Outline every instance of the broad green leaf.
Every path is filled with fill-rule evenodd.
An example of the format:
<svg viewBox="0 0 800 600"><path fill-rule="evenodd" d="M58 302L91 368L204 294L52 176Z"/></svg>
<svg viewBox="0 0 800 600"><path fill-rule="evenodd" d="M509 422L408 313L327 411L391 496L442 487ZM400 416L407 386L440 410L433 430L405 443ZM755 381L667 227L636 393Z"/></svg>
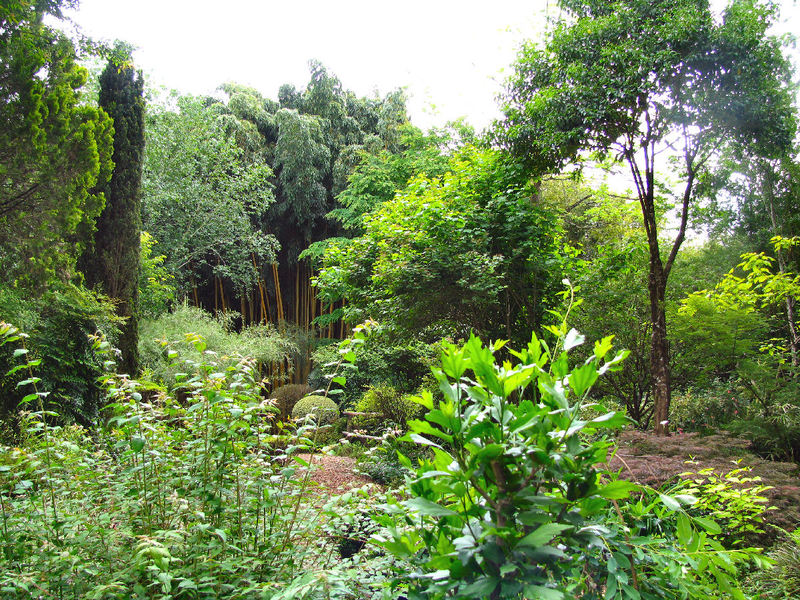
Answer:
<svg viewBox="0 0 800 600"><path fill-rule="evenodd" d="M698 524L702 527L708 532L714 535L720 534L722 530L719 524L715 521L711 519L703 517L692 517L693 521Z"/></svg>
<svg viewBox="0 0 800 600"><path fill-rule="evenodd" d="M692 506L698 502L698 498L690 494L678 494L673 497L684 505Z"/></svg>
<svg viewBox="0 0 800 600"><path fill-rule="evenodd" d="M146 442L145 438L140 436L132 436L130 440L130 445L131 449L135 452L140 452L144 449Z"/></svg>
<svg viewBox="0 0 800 600"><path fill-rule="evenodd" d="M631 492L640 489L637 484L624 480L615 480L599 488L595 493L595 495L610 499L623 499L629 497Z"/></svg>
<svg viewBox="0 0 800 600"><path fill-rule="evenodd" d="M554 589L532 584L524 585L524 593L526 598L541 600L566 600L563 592Z"/></svg>
<svg viewBox="0 0 800 600"><path fill-rule="evenodd" d="M611 600L616 597L617 589L617 578L613 572L609 572L606 582L606 590L604 596L604 600Z"/></svg>
<svg viewBox="0 0 800 600"><path fill-rule="evenodd" d="M593 419L587 423L592 429L605 428L617 429L631 422L631 421L623 412L617 411L609 412Z"/></svg>
<svg viewBox="0 0 800 600"><path fill-rule="evenodd" d="M673 511L677 511L681 510L681 506L679 502L672 497L662 493L658 493L659 497L664 505L668 508Z"/></svg>
<svg viewBox="0 0 800 600"><path fill-rule="evenodd" d="M32 393L26 395L20 400L19 405L21 405L29 403L38 398L40 396L36 393Z"/></svg>
<svg viewBox="0 0 800 600"><path fill-rule="evenodd" d="M433 397L430 391L426 390L419 396L411 396L410 400L420 405L429 410L433 410Z"/></svg>
<svg viewBox="0 0 800 600"><path fill-rule="evenodd" d="M436 503L420 497L403 502L405 506L424 515L441 517L454 516L458 516L458 513L448 508L442 506Z"/></svg>
<svg viewBox="0 0 800 600"><path fill-rule="evenodd" d="M558 406L562 409L567 409L569 405L563 391L558 387L546 383L540 380L539 385L543 392L544 393L556 400Z"/></svg>
<svg viewBox="0 0 800 600"><path fill-rule="evenodd" d="M677 532L678 541L685 546L688 545L692 537L693 532L688 518L685 513L681 512L678 515L676 532Z"/></svg>
<svg viewBox="0 0 800 600"><path fill-rule="evenodd" d="M595 383L599 376L596 367L592 362L581 366L573 370L569 376L569 385L578 398L582 397L587 390Z"/></svg>
<svg viewBox="0 0 800 600"><path fill-rule="evenodd" d="M442 448L440 445L427 438L415 433L411 433L408 435L408 439L419 444L433 446L437 448Z"/></svg>
<svg viewBox="0 0 800 600"><path fill-rule="evenodd" d="M471 457L470 461L472 464L491 460L502 455L505 449L501 444L490 444L480 449L476 454Z"/></svg>
<svg viewBox="0 0 800 600"><path fill-rule="evenodd" d="M460 594L467 598L485 598L490 596L499 583L499 579L492 577L481 577L474 582L460 589Z"/></svg>
<svg viewBox="0 0 800 600"><path fill-rule="evenodd" d="M542 546L550 542L551 540L564 531L572 528L574 526L556 523L545 523L532 532L521 539L517 544L519 546Z"/></svg>
<svg viewBox="0 0 800 600"><path fill-rule="evenodd" d="M595 342L594 347L594 357L600 360L611 350L613 346L612 342L613 342L614 335L610 335L599 340Z"/></svg>
<svg viewBox="0 0 800 600"><path fill-rule="evenodd" d="M409 427L414 433L432 435L449 442L452 442L453 437L434 427L427 421L413 420L408 422Z"/></svg>

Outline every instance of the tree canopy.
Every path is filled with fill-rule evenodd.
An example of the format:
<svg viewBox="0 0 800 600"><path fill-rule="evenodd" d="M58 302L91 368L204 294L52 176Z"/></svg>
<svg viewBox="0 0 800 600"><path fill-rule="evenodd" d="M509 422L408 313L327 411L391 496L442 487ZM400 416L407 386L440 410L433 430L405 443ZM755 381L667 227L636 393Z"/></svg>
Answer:
<svg viewBox="0 0 800 600"><path fill-rule="evenodd" d="M381 204L363 220L364 235L332 246L325 253L318 283L324 300L345 300L352 319L376 318L399 334L408 336L427 329L432 337L446 335L467 336L471 330L495 336L514 337L537 327L554 289L551 270L545 267L556 247L557 232L548 212L530 203L531 192L515 179L513 165L507 165L502 154L467 146L448 160L448 171L439 177L416 176L388 202Z"/></svg>
<svg viewBox="0 0 800 600"><path fill-rule="evenodd" d="M129 65L119 66L110 60L100 77L99 104L114 121L114 167L109 183L102 188L107 203L97 220L92 242L79 263L89 286L99 286L106 294L117 302L117 315L126 318L118 343L122 353L121 366L129 375L138 372L138 295L141 223L141 185L145 143L144 116L144 83L142 74Z"/></svg>
<svg viewBox="0 0 800 600"><path fill-rule="evenodd" d="M207 106L202 99L185 96L177 99L177 110L153 108L148 116L148 135L144 171L143 228L157 240L154 253L166 255L165 268L174 275L181 291L185 293L211 273L228 277L239 291L251 290L256 284L259 275L254 271L253 258L273 260L277 242L258 227L258 219L274 200L271 169L264 162L252 159L226 130L226 123L214 106Z"/></svg>
<svg viewBox="0 0 800 600"><path fill-rule="evenodd" d="M56 272L64 279L70 275L86 231L103 208L105 199L99 186L109 179L112 166L112 121L102 110L84 101L81 91L87 77L87 70L80 66L73 44L65 35L42 23L43 12L58 14L60 3L4 2L0 16L0 258L4 266L0 279L8 283L20 279L40 285Z"/></svg>
<svg viewBox="0 0 800 600"><path fill-rule="evenodd" d="M506 94L505 119L498 128L498 138L536 174L558 171L587 151L609 154L628 164L640 206L649 250L650 321L652 326L651 366L656 407L656 429L663 431L668 419L670 391L669 357L664 299L667 280L685 236L698 178L711 167L722 145L739 144L755 148L762 155L780 154L791 144L795 131L788 63L781 53L780 41L766 34L774 14L772 8L749 0L735 0L717 20L706 0L625 0L607 3L594 0L564 0L562 4L569 16L555 28L543 47L530 43L522 49ZM662 238L656 217L659 193L672 194L670 188L659 188L659 177L669 166L664 153L672 154L681 183L673 195L679 227L662 256Z"/></svg>

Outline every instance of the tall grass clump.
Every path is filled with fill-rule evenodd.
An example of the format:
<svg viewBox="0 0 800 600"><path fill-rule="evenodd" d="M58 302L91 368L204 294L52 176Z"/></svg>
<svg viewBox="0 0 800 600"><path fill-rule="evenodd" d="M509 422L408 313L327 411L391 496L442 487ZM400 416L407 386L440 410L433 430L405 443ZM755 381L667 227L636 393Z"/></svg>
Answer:
<svg viewBox="0 0 800 600"><path fill-rule="evenodd" d="M183 343L189 334L203 337L207 349L216 353L218 361L228 362L228 358L236 355L249 357L253 359L258 370L263 376L270 365L283 362L296 353L295 344L269 325L250 325L237 333L232 326L237 314L231 312L216 317L201 309L183 304L170 313L165 313L154 319L143 319L140 324L139 347L141 363L146 375L155 380L169 384L174 381L178 368L168 357L169 348ZM202 354L190 345L181 350L187 358L198 360Z"/></svg>

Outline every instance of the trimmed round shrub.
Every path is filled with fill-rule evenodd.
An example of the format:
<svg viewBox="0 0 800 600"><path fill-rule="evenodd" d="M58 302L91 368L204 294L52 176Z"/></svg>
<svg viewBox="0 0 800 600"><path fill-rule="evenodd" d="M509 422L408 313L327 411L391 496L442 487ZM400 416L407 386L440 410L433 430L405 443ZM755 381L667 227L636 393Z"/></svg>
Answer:
<svg viewBox="0 0 800 600"><path fill-rule="evenodd" d="M292 410L299 400L306 396L312 391L309 385L303 384L288 384L277 388L271 393L271 398L276 400L276 406L280 412L280 419L286 421L292 414Z"/></svg>
<svg viewBox="0 0 800 600"><path fill-rule="evenodd" d="M310 414L314 414L318 425L329 425L335 422L339 417L339 411L335 402L323 396L311 395L303 398L297 402L292 410L292 416L295 420L304 418Z"/></svg>

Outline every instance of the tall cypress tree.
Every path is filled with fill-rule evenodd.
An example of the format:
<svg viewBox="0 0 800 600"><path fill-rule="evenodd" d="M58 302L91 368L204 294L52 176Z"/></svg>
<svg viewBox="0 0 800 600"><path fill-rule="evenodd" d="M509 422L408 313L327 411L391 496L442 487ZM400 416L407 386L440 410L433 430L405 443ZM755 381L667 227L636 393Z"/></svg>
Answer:
<svg viewBox="0 0 800 600"><path fill-rule="evenodd" d="M144 107L142 74L129 65L121 66L110 61L100 77L99 104L113 120L114 130L113 161L115 166L110 180L102 189L107 203L97 222L93 248L84 257L82 264L87 286L98 286L117 303L117 315L127 318L118 343L122 355L120 370L135 376L138 368L138 278L140 255L141 209L141 184L144 148Z"/></svg>

